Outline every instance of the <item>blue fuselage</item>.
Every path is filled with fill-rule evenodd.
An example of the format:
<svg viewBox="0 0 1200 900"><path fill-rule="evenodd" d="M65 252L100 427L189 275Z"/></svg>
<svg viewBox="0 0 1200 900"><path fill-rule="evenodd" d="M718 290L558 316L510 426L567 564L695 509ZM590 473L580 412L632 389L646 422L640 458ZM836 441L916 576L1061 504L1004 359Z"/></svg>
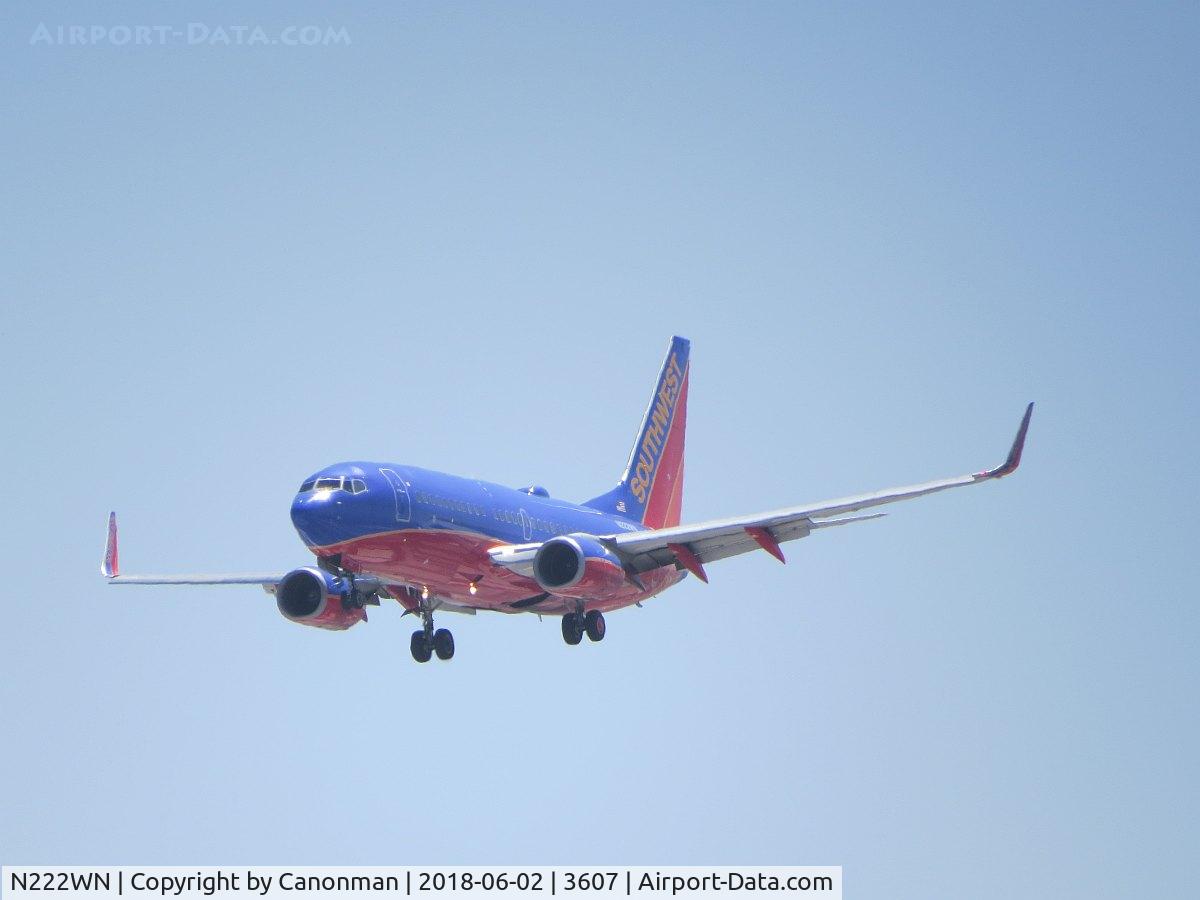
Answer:
<svg viewBox="0 0 1200 900"><path fill-rule="evenodd" d="M644 529L636 522L548 496L538 487L520 490L493 483L400 464L356 461L333 465L308 478L292 502L291 519L302 539L313 551L336 547L373 535L415 529L477 534L499 543L527 543L569 533L606 534Z"/></svg>

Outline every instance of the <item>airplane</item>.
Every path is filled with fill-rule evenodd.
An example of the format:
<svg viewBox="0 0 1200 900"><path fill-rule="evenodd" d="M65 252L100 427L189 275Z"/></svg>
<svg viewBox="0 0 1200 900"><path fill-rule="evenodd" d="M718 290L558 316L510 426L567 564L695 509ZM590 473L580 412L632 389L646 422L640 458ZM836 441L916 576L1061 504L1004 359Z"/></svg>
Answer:
<svg viewBox="0 0 1200 900"><path fill-rule="evenodd" d="M570 645L605 639L605 613L640 604L692 575L707 584L706 564L758 549L786 563L781 545L822 529L881 518L885 513L859 513L890 503L1004 477L1018 469L1034 405L1029 403L1004 463L978 473L843 498L681 525L690 341L676 336L671 342L621 478L614 488L580 504L554 498L540 484L516 488L392 462L348 461L324 468L304 480L291 504L291 521L317 563L283 573L188 575L126 575L119 572L116 514L110 513L102 573L112 585L258 585L274 596L279 611L288 621L339 632L367 620L366 608L392 598L423 623L411 636L410 652L418 663L454 657L453 633L434 626L434 612L473 614L482 611L560 616L563 641Z"/></svg>

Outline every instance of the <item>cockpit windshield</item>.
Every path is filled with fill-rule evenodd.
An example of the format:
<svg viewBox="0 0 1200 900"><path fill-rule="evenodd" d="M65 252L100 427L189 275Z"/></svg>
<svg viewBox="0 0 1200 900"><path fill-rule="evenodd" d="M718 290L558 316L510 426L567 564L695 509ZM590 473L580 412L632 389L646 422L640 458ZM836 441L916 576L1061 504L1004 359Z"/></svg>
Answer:
<svg viewBox="0 0 1200 900"><path fill-rule="evenodd" d="M306 480L300 487L299 492L304 493L310 491L333 491L344 490L355 494L364 493L367 489L367 485L363 479L344 476L324 476L319 478Z"/></svg>

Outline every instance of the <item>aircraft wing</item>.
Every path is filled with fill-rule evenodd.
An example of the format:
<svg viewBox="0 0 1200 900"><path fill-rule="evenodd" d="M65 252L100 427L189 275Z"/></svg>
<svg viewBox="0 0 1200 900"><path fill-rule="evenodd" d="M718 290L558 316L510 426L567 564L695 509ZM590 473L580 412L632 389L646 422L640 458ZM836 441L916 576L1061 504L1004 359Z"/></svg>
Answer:
<svg viewBox="0 0 1200 900"><path fill-rule="evenodd" d="M707 582L703 564L762 548L784 562L779 544L806 536L816 529L875 519L885 514L849 515L860 511L949 489L1000 478L1012 473L1019 465L1033 408L1029 403L1005 462L984 472L772 511L650 531L630 532L601 536L600 540L612 549L634 573L676 563Z"/></svg>
<svg viewBox="0 0 1200 900"><path fill-rule="evenodd" d="M282 580L286 573L228 573L222 574L141 575L118 575L108 578L108 584L126 585L130 584L145 585L211 585L228 584L273 586Z"/></svg>
<svg viewBox="0 0 1200 900"><path fill-rule="evenodd" d="M286 573L235 573L213 574L147 575L120 575L118 567L118 537L115 511L110 513L104 559L100 568L101 574L107 578L109 584L126 585L191 585L246 584L263 586L268 592L273 592L275 587L284 577Z"/></svg>

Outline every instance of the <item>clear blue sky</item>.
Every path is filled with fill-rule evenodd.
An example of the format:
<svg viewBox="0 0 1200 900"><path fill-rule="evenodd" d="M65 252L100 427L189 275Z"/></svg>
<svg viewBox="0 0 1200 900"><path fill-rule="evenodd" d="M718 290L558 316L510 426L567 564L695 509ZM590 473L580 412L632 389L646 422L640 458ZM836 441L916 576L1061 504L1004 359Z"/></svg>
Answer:
<svg viewBox="0 0 1200 900"><path fill-rule="evenodd" d="M0 853L5 863L841 863L853 897L1182 896L1196 891L1198 553L1198 15L1195 5L424 4L340 11L293 3L247 9L198 4L4 6L2 24L4 441L4 622L0 638ZM97 574L107 510L119 510L126 570L282 570L307 562L286 510L302 477L338 459L383 457L584 498L607 488L619 472L670 334L693 339L685 519L694 520L972 471L1001 460L1026 401L1038 400L1022 472L1007 481L897 506L887 519L789 544L786 568L764 554L730 560L645 606L612 615L603 646L564 647L555 620L490 616L453 620L459 653L451 664L414 665L397 607L342 635L295 627L257 589L107 589ZM64 24L330 25L347 29L350 46L30 46L38 22Z"/></svg>

